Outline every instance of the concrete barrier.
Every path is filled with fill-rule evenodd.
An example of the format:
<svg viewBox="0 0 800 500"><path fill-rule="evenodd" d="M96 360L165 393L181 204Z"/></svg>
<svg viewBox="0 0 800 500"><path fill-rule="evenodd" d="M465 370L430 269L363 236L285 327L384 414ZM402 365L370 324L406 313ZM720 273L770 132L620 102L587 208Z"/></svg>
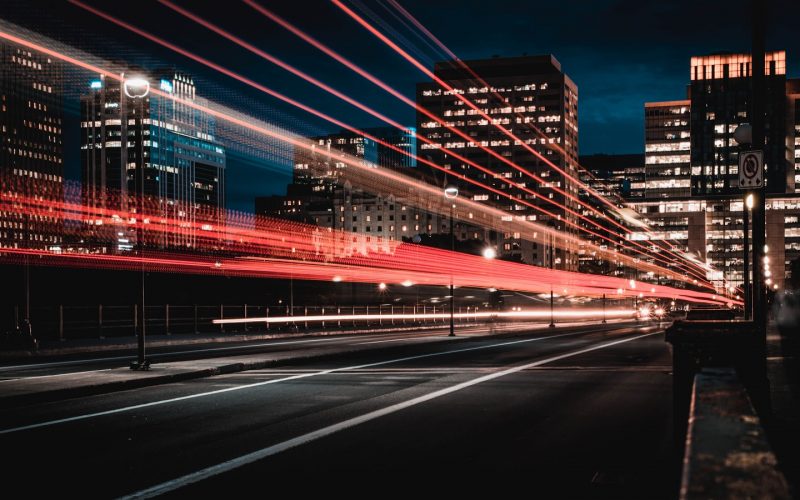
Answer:
<svg viewBox="0 0 800 500"><path fill-rule="evenodd" d="M688 428L686 439L680 495L680 499L791 499L787 481L777 466L777 460L767 440L763 429L743 386L732 368L715 368L703 370L694 377Z"/></svg>

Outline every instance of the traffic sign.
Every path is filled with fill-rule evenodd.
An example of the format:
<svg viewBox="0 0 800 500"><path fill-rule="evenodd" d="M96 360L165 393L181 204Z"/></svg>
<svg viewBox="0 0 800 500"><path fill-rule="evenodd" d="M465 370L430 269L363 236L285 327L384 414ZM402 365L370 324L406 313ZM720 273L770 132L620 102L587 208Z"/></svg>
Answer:
<svg viewBox="0 0 800 500"><path fill-rule="evenodd" d="M763 151L758 150L748 151L739 153L739 187L742 189L755 189L762 188L764 184L763 177Z"/></svg>

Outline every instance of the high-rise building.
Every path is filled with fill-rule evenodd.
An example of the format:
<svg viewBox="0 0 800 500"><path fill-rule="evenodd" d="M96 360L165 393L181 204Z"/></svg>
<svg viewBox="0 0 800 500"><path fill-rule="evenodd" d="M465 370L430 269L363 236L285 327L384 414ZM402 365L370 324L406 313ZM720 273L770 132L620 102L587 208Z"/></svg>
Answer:
<svg viewBox="0 0 800 500"><path fill-rule="evenodd" d="M685 197L691 194L690 138L691 108L691 101L687 100L645 103L645 160L643 176L632 183L629 196L631 200L662 198ZM640 174L635 167L628 171L629 175Z"/></svg>
<svg viewBox="0 0 800 500"><path fill-rule="evenodd" d="M345 130L333 134L309 138L312 147L310 151L299 148L295 150L293 166L293 181L287 187L287 196L256 197L256 214L289 219L309 223L319 223L321 219L331 219L329 227L341 228L333 217L334 200L337 189L341 189L347 164L342 157L363 159L364 164L401 171L411 174L416 166L416 135L413 127L404 131L386 127L365 129L366 134L379 141ZM386 193L373 193L366 196L384 196ZM325 212L330 214L326 216L319 215Z"/></svg>
<svg viewBox="0 0 800 500"><path fill-rule="evenodd" d="M645 103L645 177L641 192L633 188L630 200L653 230L650 234L635 232L631 237L636 240L668 240L700 262L716 269L707 276L718 286L739 285L743 282L743 194L738 185L738 154L742 147L733 140L733 133L740 124L750 122L752 60L748 54L719 54L691 58L688 100ZM767 209L767 241L773 265L771 281L781 287L790 274L792 261L800 258L800 233L797 226L799 204L795 190L800 174L800 115L797 108L800 97L800 81L786 78L785 51L767 52L765 59L765 150Z"/></svg>
<svg viewBox="0 0 800 500"><path fill-rule="evenodd" d="M225 149L214 137L215 123L212 117L178 101L151 93L141 96L126 91L122 82L101 77L89 83L89 93L81 97L82 120L81 125L82 135L81 158L83 169L84 201L92 207L136 210L135 197L143 194L149 208L162 216L186 222L186 230L164 234L155 246L189 248L197 242L191 224L201 210L204 214L203 220L222 220L225 206ZM147 78L150 84L183 100L199 101L192 78L185 74L169 72L158 78ZM130 250L133 244L128 233L116 238L116 230L111 228L112 233L103 235L114 239L113 251ZM110 251L109 241L104 241L96 251ZM142 168L144 183L140 186L141 172Z"/></svg>
<svg viewBox="0 0 800 500"><path fill-rule="evenodd" d="M450 126L460 129L472 139L466 141L423 113L417 112L418 155L446 168L554 213L555 217L548 216L524 204L470 184L460 185L463 195L506 211L509 217L520 217L551 226L562 232L577 235L577 228L565 221L575 222L572 215L545 200L550 200L575 210L578 204L552 188L577 194L577 187L574 182L554 170L544 159L553 163L573 177L577 178L578 117L578 88L561 69L560 63L551 55L463 61L466 68L455 62L441 62L434 65L434 74L455 90L447 90L434 81L417 84L417 103ZM497 243L501 255L541 266L572 270L578 268L578 249L569 247L552 250L553 246L534 242L518 233L507 233ZM491 150L523 170L539 176L544 182L540 183L489 153L484 148ZM446 148L491 171L491 175L481 171L441 149ZM455 94L463 95L490 117L491 122L466 105ZM513 140L494 126L499 125L511 131L520 141ZM506 181L529 188L534 194L518 189ZM438 173L443 182L451 180ZM534 155L526 146L539 153Z"/></svg>
<svg viewBox="0 0 800 500"><path fill-rule="evenodd" d="M751 59L749 54L725 54L691 58L691 66L689 96L691 100L691 140L692 194L698 196L736 193L738 189L738 146L733 139L733 131L742 123L750 121L748 117L751 98ZM767 52L765 59L765 146L764 150L765 172L765 187L767 192L781 194L794 191L793 158L788 158L786 141L788 131L785 51Z"/></svg>
<svg viewBox="0 0 800 500"><path fill-rule="evenodd" d="M0 44L0 157L0 182L4 185L3 190L19 197L27 197L46 202L60 202L64 201L63 184L64 173L63 142L63 64L57 60L3 40ZM0 211L0 247L44 249L58 251L63 240L63 222L60 218L41 214L23 214L18 211L10 212Z"/></svg>
<svg viewBox="0 0 800 500"><path fill-rule="evenodd" d="M365 129L366 134L376 138L379 142L360 134L345 130L333 134L311 138L313 149L309 151L298 149L295 153L293 184L300 186L309 186L310 193L314 195L323 195L332 194L347 164L339 159L343 155L363 159L365 163L396 170L401 170L411 167L416 167L416 137L414 128L403 131L388 127ZM398 149L393 149L384 144L388 144Z"/></svg>

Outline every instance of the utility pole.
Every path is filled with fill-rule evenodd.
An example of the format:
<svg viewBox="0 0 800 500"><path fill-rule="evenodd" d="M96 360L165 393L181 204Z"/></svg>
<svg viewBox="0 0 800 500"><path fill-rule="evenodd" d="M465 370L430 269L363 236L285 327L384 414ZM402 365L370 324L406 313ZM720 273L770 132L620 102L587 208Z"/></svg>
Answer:
<svg viewBox="0 0 800 500"><path fill-rule="evenodd" d="M766 2L759 0L752 0L752 52L751 56L752 66L751 120L752 132L752 146L755 151L764 150L765 140L764 108L765 86L764 78L765 62L765 32ZM761 337L765 337L767 316L764 289L763 262L765 239L765 187L752 192L754 198L752 218L753 266L753 317L756 329Z"/></svg>

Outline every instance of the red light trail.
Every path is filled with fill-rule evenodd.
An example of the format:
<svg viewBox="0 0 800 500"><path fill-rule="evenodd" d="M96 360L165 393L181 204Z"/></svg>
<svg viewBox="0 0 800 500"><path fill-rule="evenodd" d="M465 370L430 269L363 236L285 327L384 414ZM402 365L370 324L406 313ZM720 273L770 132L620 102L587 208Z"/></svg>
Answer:
<svg viewBox="0 0 800 500"><path fill-rule="evenodd" d="M617 210L616 206L580 180L572 176L532 148L523 140L499 124L493 122L489 115L467 98L463 96L452 87L436 75L361 17L343 4L340 0L332 0L332 3L338 7L359 24L417 68L424 74L433 80L443 88L447 89L454 96L469 107L508 137L513 140L560 174L593 193L599 200L613 209ZM545 182L533 174L503 158L498 157L498 159L541 183ZM611 223L617 225L625 231L630 231L609 217ZM687 259L683 259L688 264L701 270L697 265ZM572 196L565 192L552 188L561 194L572 198ZM592 206L586 206L591 210L601 216ZM577 202L584 205L578 198L573 198ZM465 140L472 140L467 136ZM683 256L676 255L679 259Z"/></svg>
<svg viewBox="0 0 800 500"><path fill-rule="evenodd" d="M424 159L419 158L391 144L296 101L223 67L218 65L162 39L104 13L77 0L69 0L74 4L165 47L257 89L312 114L353 132L364 136L396 151L401 154L408 155L440 171L529 207L554 219L558 218L557 214L550 212L535 204L514 197L507 193L490 187ZM264 58L269 61L350 103L382 119L402 130L406 130L403 126L391 120L320 82L304 73L191 13L165 0L161 2L185 16ZM667 265L675 264L685 268L684 264L646 253L649 249L644 245L635 241L616 241L564 218L564 223L611 243L652 258ZM575 211L530 189L521 186L506 179L501 180L564 210L572 215L616 236L620 235ZM546 185L545 181L512 163L494 151L487 148L481 148L531 177L542 185ZM493 172L454 152L443 148L448 154L492 176ZM686 270L710 289L711 287L704 275L691 270ZM550 188L580 203L578 199L563 190L550 186ZM468 140L472 139L459 130L452 129ZM412 105L433 117L431 113L413 103ZM610 222L630 232L611 218L607 218ZM432 144L432 142L423 137L417 138ZM633 249L631 244L645 251ZM443 123L438 117L434 117L438 122Z"/></svg>
<svg viewBox="0 0 800 500"><path fill-rule="evenodd" d="M25 216L38 215L83 223L70 233L91 248L97 225L86 223L101 221L110 228L111 237L99 243L111 242L120 228L141 225L146 250L141 254L98 254L79 249L44 250L9 248L0 250L0 259L13 262L25 257L35 257L33 264L133 270L143 268L151 271L202 274L221 274L243 276L371 283L386 282L399 284L411 282L416 285L448 285L451 279L460 287L496 288L538 293L554 292L559 295L598 297L605 294L613 298L647 297L683 300L702 303L725 304L732 302L713 294L625 280L620 278L553 270L511 262L488 260L482 257L376 238L373 243L370 238L341 231L320 231L316 226L263 219L260 225L266 225L265 230L242 227L236 217L224 217L233 223L205 228L203 217L194 222L183 219L172 219L149 213L139 214L95 208L64 202L51 202L33 197L11 196L4 193L0 200L0 210ZM188 229L196 232L197 242L192 254L148 250L159 242L158 235L171 234L177 228Z"/></svg>
<svg viewBox="0 0 800 500"><path fill-rule="evenodd" d="M400 262L417 262L421 255L430 257L429 262L438 263L425 269L395 268L392 275L399 283L410 279L416 283L429 284L448 283L450 274L459 275L460 286L493 287L500 280L505 288L543 293L553 287L566 287L568 293L582 293L595 296L621 288L626 290L625 279L548 270L524 265L498 261L490 263L491 268L482 267L483 279L479 279L481 273L462 275L463 270L486 265L481 258L462 254L450 255L429 249L422 251L414 245L397 244L402 251L395 254L400 255L410 247L416 249L411 253L405 253ZM227 272L263 276L298 276L297 267L288 268L284 266L306 266L308 279L333 279L332 272L346 280L375 282L376 269L381 269L381 281L386 281L386 270L398 264L387 257L385 268L375 267L364 269L354 266L333 267L329 264L292 262L280 264L273 261L251 262L244 259L205 260L157 257L101 256L94 254L54 254L50 252L19 249L2 250L7 255L36 255L43 262L51 258L61 262L78 261L85 266L88 261L110 266L153 265L163 264L171 271L182 272ZM178 101L185 105L266 135L288 141L299 147L310 148L306 143L199 104L177 98L153 89L155 94ZM118 81L119 76L96 66L46 48L7 33L0 33L0 37L8 39ZM724 303L725 299L709 294L659 286L651 288L647 295L720 303ZM381 177L389 176L388 182L410 183L408 179L390 172L382 172ZM438 188L413 184L414 188L425 189L438 195ZM486 210L482 205L459 200L459 204ZM351 160L346 160L365 171L376 171ZM445 271L441 276L431 275L431 270ZM435 252L428 256L419 252ZM506 287L506 276L511 286ZM457 259L473 259L466 262ZM623 294L636 293L629 290Z"/></svg>
<svg viewBox="0 0 800 500"><path fill-rule="evenodd" d="M387 84L290 23L252 0L244 0L245 3L335 60L411 107L450 130L469 142L473 139L458 129L449 125L440 118L394 89ZM699 265L674 253L675 247L667 242L670 247L669 253L678 259L677 267L682 267L702 281L707 282L703 274L697 274L697 270L704 271ZM545 185L545 180L512 163L506 158L498 155L495 151L480 147L498 159L537 181L541 185ZM577 179L571 178L615 211L619 209L589 186ZM446 148L440 148L447 153L473 167L485 172L487 170L472 161ZM597 227L611 233L610 230L583 216L575 213L564 206L548 199L542 198L562 208ZM591 207L587 207L595 213L628 233L632 231L611 218L607 218ZM578 199L567 193L551 186L553 190L574 200L582 206L586 205ZM535 194L530 190L526 189L506 179L500 180L531 194ZM410 17L415 23L439 44L442 44L415 19ZM564 156L564 150L556 145L547 143L547 146L555 148ZM527 125L544 137L543 133L531 123ZM609 239L586 230L576 225L581 230L610 241ZM418 139L429 144L434 144L423 136L418 136ZM451 51L442 45L446 50L456 61L460 61ZM647 251L646 247L634 241L633 244ZM448 175L458 176L451 171L446 171ZM687 265L696 269L695 270L687 269ZM619 232L612 235L619 236ZM620 244L620 242L611 242L615 244ZM656 258L664 263L663 259ZM394 1L393 3L402 10ZM506 193L504 197L510 197ZM647 233L652 232L648 228Z"/></svg>

